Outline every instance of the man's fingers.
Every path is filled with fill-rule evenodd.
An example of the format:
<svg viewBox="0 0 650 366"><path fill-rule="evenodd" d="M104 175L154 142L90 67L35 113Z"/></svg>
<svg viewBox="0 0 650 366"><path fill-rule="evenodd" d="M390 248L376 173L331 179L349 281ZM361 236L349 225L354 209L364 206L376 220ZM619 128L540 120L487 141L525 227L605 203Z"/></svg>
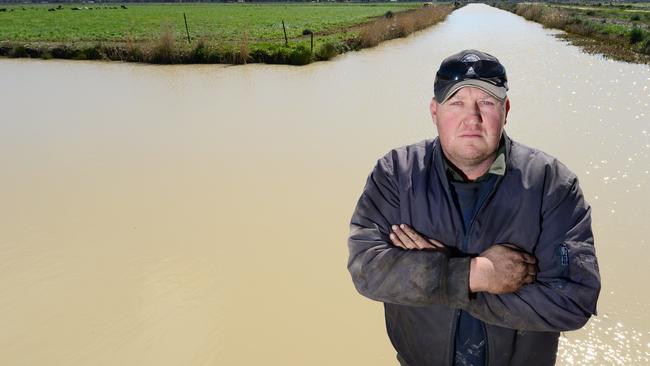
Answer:
<svg viewBox="0 0 650 366"><path fill-rule="evenodd" d="M406 224L403 224L399 225L399 229L400 229L405 232L407 236L408 235L411 240L415 241L420 235L408 225Z"/></svg>
<svg viewBox="0 0 650 366"><path fill-rule="evenodd" d="M518 264L515 264L513 273L520 278L525 278L528 274L528 270L527 265L520 263L516 263Z"/></svg>
<svg viewBox="0 0 650 366"><path fill-rule="evenodd" d="M520 278L523 278L529 276L536 276L537 272L537 269L535 265L527 264L523 263L525 264L520 263L513 268L515 268L514 273L517 273Z"/></svg>
<svg viewBox="0 0 650 366"><path fill-rule="evenodd" d="M391 233L389 236L394 245L398 246L404 249L408 249L394 233Z"/></svg>
<svg viewBox="0 0 650 366"><path fill-rule="evenodd" d="M400 225L392 225L391 230L392 228L393 233L407 249L434 249L437 248L430 243L426 241L423 237L416 232L407 225L402 224Z"/></svg>
<svg viewBox="0 0 650 366"><path fill-rule="evenodd" d="M527 270L528 274L535 275L537 274L537 269L536 265L528 264L527 265Z"/></svg>
<svg viewBox="0 0 650 366"><path fill-rule="evenodd" d="M392 227L393 231L393 234L397 236L402 243L409 249L419 249L419 247L411 240L409 236L400 229L397 225L393 225Z"/></svg>
<svg viewBox="0 0 650 366"><path fill-rule="evenodd" d="M434 249L437 247L435 246L414 230L407 224L402 224L398 227L403 231L404 231L409 238L421 249L429 248Z"/></svg>
<svg viewBox="0 0 650 366"><path fill-rule="evenodd" d="M536 258L525 252L519 249L512 248L514 249L509 249L508 257L512 258L513 260L520 261L527 264L535 264L536 262Z"/></svg>
<svg viewBox="0 0 650 366"><path fill-rule="evenodd" d="M535 282L536 278L537 272L536 266L527 264L523 266L523 270L520 275L520 286L527 284L529 284Z"/></svg>
<svg viewBox="0 0 650 366"><path fill-rule="evenodd" d="M396 225L393 226L393 230L401 236L404 236L406 241L413 243L414 247L418 249L423 249L423 247L418 235L407 225L403 224L398 226Z"/></svg>
<svg viewBox="0 0 650 366"><path fill-rule="evenodd" d="M439 249L446 249L446 247L440 242L434 239L428 239L430 243L430 244Z"/></svg>
<svg viewBox="0 0 650 366"><path fill-rule="evenodd" d="M536 264L536 258L533 256L523 252L521 252L523 261L528 264Z"/></svg>
<svg viewBox="0 0 650 366"><path fill-rule="evenodd" d="M511 255L514 255L523 262L529 264L536 264L537 260L534 256L527 253L520 248L512 244L506 243L498 244L498 245L507 248L511 251Z"/></svg>
<svg viewBox="0 0 650 366"><path fill-rule="evenodd" d="M536 275L532 274L530 274L526 276L523 282L525 284L529 284L534 283L536 279Z"/></svg>
<svg viewBox="0 0 650 366"><path fill-rule="evenodd" d="M391 239L396 245L406 249L416 249L420 250L425 249L433 249L447 251L447 248L440 242L434 239L429 239L424 237L411 228L408 224L402 224L400 225L391 225L392 233L390 234Z"/></svg>

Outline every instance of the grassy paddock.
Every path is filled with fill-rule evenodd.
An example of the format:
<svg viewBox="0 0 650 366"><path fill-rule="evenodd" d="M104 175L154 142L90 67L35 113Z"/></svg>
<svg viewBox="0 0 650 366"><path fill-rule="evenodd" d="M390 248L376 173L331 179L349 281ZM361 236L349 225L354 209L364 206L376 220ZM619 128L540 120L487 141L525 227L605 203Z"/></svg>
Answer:
<svg viewBox="0 0 650 366"><path fill-rule="evenodd" d="M443 20L454 8L450 5L431 5L420 3L343 4L313 3L309 4L248 4L110 4L22 5L0 6L0 56L26 57L123 60L127 61L161 63L239 63L254 62L304 64L317 60L326 60L340 53L365 47L371 47L384 40L403 36ZM314 47L312 51L310 37L302 32L307 29L314 34ZM187 17L190 39L188 43L183 14ZM284 19L289 44L286 44L282 23Z"/></svg>
<svg viewBox="0 0 650 366"><path fill-rule="evenodd" d="M529 20L540 23L546 27L564 30L566 34L560 36L592 53L601 53L615 59L631 62L650 64L650 8L649 4L621 5L605 5L598 3L587 5L546 4L534 3L500 3L496 6L521 16Z"/></svg>

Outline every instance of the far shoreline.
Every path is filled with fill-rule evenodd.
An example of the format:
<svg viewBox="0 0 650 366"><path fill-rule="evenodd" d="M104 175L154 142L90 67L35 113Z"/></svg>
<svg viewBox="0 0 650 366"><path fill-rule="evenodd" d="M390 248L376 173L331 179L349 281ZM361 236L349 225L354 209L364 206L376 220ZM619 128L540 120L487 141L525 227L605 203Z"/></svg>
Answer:
<svg viewBox="0 0 650 366"><path fill-rule="evenodd" d="M586 3L582 4L556 3L520 3L500 2L493 6L523 17L528 20L536 22L548 28L563 30L566 33L555 35L591 54L600 54L611 59L638 64L650 64L650 7L650 3Z"/></svg>
<svg viewBox="0 0 650 366"><path fill-rule="evenodd" d="M397 11L387 11L382 15L373 17L369 20L346 26L335 26L315 32L305 29L302 35L288 37L280 42L254 42L245 30L241 39L233 44L221 44L208 37L200 37L190 40L189 30L186 42L182 42L177 30L169 24L162 24L160 32L154 41L145 41L128 38L124 41L80 41L56 42L35 40L26 42L12 41L0 41L0 56L8 58L26 58L116 61L155 64L229 64L233 65L252 63L303 65L318 61L326 61L340 54L372 47L388 40L403 37L441 22L455 9L460 7L459 3L452 4L446 3L438 4L424 3L415 9L418 3L406 5L412 7ZM73 10L71 6L66 4L66 8L59 4L57 8L42 9L53 12L59 10ZM96 9L113 9L114 4L103 3ZM17 10L22 5L16 5L12 11ZM353 3L358 6L367 3ZM314 45L314 39L321 44Z"/></svg>

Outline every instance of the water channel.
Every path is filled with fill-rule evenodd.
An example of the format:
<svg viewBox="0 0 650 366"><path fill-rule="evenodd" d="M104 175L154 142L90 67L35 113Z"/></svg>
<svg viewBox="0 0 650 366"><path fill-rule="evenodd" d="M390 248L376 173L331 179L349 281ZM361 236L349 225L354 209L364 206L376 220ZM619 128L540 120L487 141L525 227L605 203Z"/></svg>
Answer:
<svg viewBox="0 0 650 366"><path fill-rule="evenodd" d="M354 206L376 159L392 148L435 136L427 107L432 94L433 74L443 57L465 48L477 48L498 56L509 72L511 107L506 129L512 138L555 155L577 174L590 203L603 284L597 315L581 331L563 333L558 356L560 365L638 365L650 363L650 296L646 279L650 273L650 68L589 55L553 36L556 32L487 5L471 4L452 13L445 22L403 39L303 67L268 65L225 66L213 65L158 66L101 62L0 59L0 365L396 365L395 354L384 329L383 306L356 293L346 268L348 224Z"/></svg>

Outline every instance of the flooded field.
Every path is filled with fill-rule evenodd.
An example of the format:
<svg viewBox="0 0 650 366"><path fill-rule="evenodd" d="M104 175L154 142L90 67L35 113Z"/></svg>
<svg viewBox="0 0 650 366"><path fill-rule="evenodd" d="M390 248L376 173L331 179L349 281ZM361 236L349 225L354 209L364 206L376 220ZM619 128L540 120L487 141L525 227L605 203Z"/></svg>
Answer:
<svg viewBox="0 0 650 366"><path fill-rule="evenodd" d="M578 174L584 192L593 209L593 224L603 284L597 315L580 331L563 333L558 365L640 365L650 363L650 296L646 290L650 264L650 155L650 68L589 55L553 37L552 32L505 11L474 3L452 13L445 22L410 37L303 67L260 65L234 66L152 66L116 63L0 59L0 259L0 365L396 365L395 353L385 333L383 306L356 293L346 268L348 224L355 204L376 159L392 148L436 136L428 111L435 71L442 58L465 48L477 48L498 56L508 70L511 104L506 130L512 138L554 154Z"/></svg>

